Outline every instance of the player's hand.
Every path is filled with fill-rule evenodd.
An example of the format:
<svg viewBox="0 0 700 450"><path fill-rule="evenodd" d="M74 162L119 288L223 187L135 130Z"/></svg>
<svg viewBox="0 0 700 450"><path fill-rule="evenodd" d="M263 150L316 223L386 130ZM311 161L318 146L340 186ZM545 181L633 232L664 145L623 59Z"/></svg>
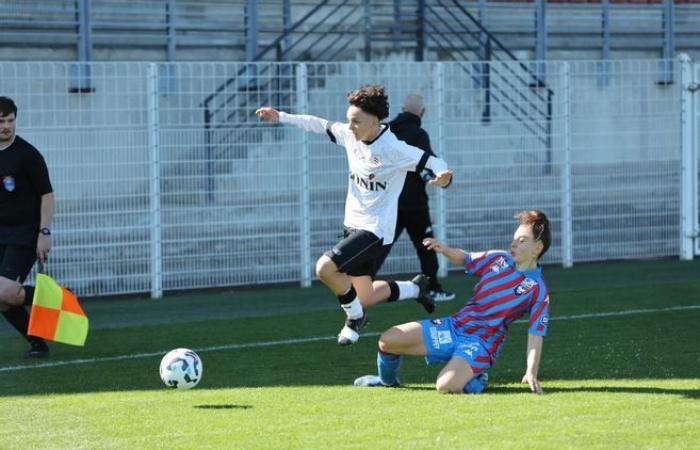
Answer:
<svg viewBox="0 0 700 450"><path fill-rule="evenodd" d="M263 107L256 110L255 114L261 119L265 121L275 123L279 122L279 111L273 108L269 107Z"/></svg>
<svg viewBox="0 0 700 450"><path fill-rule="evenodd" d="M538 380L536 376L532 375L533 374L526 373L520 382L523 384L528 384L531 391L532 392L539 395L543 393L542 389Z"/></svg>
<svg viewBox="0 0 700 450"><path fill-rule="evenodd" d="M443 187L448 185L452 179L453 173L450 169L442 172L437 173L434 179L428 181L429 184L438 186Z"/></svg>
<svg viewBox="0 0 700 450"><path fill-rule="evenodd" d="M422 243L427 248L425 249L436 251L434 252L442 253L447 247L445 244L437 239L433 238L425 238Z"/></svg>
<svg viewBox="0 0 700 450"><path fill-rule="evenodd" d="M36 252L37 258L42 264L48 260L49 254L51 247L51 237L48 235L39 234L38 236Z"/></svg>

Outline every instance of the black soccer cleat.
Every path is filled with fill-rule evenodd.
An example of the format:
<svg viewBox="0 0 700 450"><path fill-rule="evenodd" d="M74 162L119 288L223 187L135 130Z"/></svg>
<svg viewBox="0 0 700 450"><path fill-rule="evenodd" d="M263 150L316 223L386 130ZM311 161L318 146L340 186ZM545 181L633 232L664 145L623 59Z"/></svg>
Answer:
<svg viewBox="0 0 700 450"><path fill-rule="evenodd" d="M23 356L24 359L39 359L48 358L50 355L50 350L47 344L43 341L35 341L31 343L31 347Z"/></svg>
<svg viewBox="0 0 700 450"><path fill-rule="evenodd" d="M344 326L339 333L337 341L339 345L344 346L354 344L359 339L359 335L358 331L366 326L368 322L368 315L365 310L362 317L355 319L346 319Z"/></svg>
<svg viewBox="0 0 700 450"><path fill-rule="evenodd" d="M419 289L419 293L416 299L417 302L423 306L427 313L432 313L435 311L435 303L433 299L430 295L429 286L429 278L423 274L419 274L412 279L411 282L417 285Z"/></svg>

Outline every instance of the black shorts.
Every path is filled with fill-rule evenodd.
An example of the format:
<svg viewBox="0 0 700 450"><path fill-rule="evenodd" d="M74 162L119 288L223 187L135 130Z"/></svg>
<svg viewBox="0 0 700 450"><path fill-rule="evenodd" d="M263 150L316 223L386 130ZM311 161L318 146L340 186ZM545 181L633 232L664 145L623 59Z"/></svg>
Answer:
<svg viewBox="0 0 700 450"><path fill-rule="evenodd" d="M327 256L336 264L339 272L352 276L364 276L368 275L374 277L386 255L390 252L392 245L383 245L383 240L369 231L345 228L343 236L345 237L340 241L330 250L324 253Z"/></svg>
<svg viewBox="0 0 700 450"><path fill-rule="evenodd" d="M10 244L0 244L0 276L16 280L23 284L36 260L36 252L34 248L27 246L22 246Z"/></svg>

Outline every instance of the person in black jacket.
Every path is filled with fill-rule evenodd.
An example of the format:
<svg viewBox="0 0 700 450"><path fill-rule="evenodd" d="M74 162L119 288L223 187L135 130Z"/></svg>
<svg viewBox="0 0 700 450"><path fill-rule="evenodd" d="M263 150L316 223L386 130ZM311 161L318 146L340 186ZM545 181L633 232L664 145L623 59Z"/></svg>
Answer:
<svg viewBox="0 0 700 450"><path fill-rule="evenodd" d="M429 277L430 283L430 294L436 302L453 300L456 294L444 290L437 279L438 265L438 260L435 252L426 250L422 243L425 238L434 238L430 215L428 197L425 189L426 181L434 177L430 170L426 169L420 173L408 172L402 192L399 199L397 222L394 242L398 239L403 230L406 229L419 257L422 273ZM401 113L389 123L391 131L400 139L413 146L417 147L432 156L436 156L432 150L428 133L421 126L422 117L425 111L422 96L414 94L407 97Z"/></svg>
<svg viewBox="0 0 700 450"><path fill-rule="evenodd" d="M51 248L50 226L53 217L54 197L47 166L40 152L33 146L16 134L16 122L17 108L13 100L7 97L0 97L0 275L19 284L23 283L37 259L42 263L46 262ZM25 354L25 358L39 358L49 356L49 349L45 341L40 338L26 335L30 316L22 303L6 296L0 296L0 310L9 323L30 343L31 349Z"/></svg>

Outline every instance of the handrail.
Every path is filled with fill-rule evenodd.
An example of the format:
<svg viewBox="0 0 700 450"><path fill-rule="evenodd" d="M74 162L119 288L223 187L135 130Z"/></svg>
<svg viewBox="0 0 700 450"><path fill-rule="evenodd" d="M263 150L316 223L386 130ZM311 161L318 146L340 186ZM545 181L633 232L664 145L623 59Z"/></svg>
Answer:
<svg viewBox="0 0 700 450"><path fill-rule="evenodd" d="M253 59L255 62L263 56L270 50L275 48L279 43L293 32L310 17L327 4L329 0L320 0L320 2L305 15L286 30L271 43L258 53ZM232 77L220 86L211 94L204 99L202 103L203 106L208 107L209 103L221 92L229 86L236 78ZM244 66L237 74L238 77L243 74L247 69L247 66Z"/></svg>
<svg viewBox="0 0 700 450"><path fill-rule="evenodd" d="M468 19L478 27L480 31L484 33L498 46L500 50L504 51L514 62L518 62L521 67L527 72L531 74L537 83L538 86L547 86L544 82L526 66L509 50L468 11L460 4L458 0L452 0L452 3L466 15ZM440 5L444 6L441 0L437 0ZM549 92L552 89L547 88Z"/></svg>

